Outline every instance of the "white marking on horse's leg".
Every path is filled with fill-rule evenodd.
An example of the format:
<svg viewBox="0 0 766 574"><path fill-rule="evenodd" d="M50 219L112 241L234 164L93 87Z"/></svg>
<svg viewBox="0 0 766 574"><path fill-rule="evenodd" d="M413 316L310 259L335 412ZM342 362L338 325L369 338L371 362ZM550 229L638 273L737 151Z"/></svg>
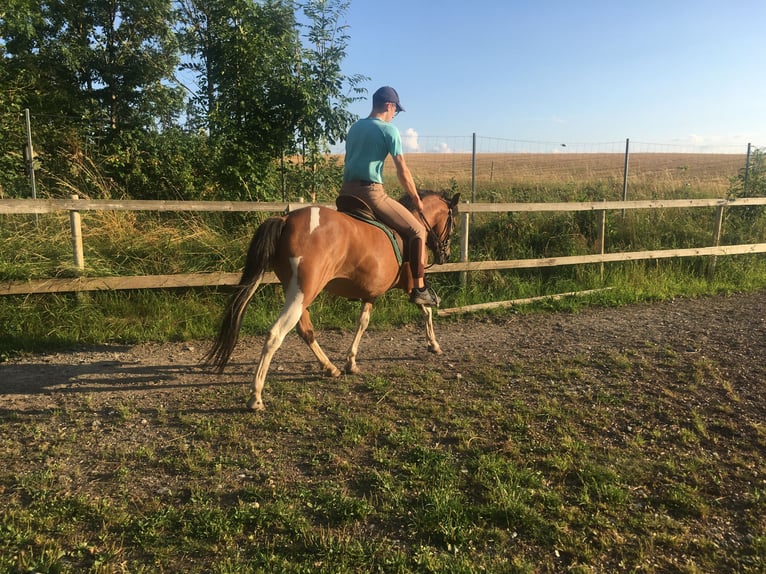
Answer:
<svg viewBox="0 0 766 574"><path fill-rule="evenodd" d="M319 227L320 221L320 211L318 207L311 207L310 210L310 228L309 232L312 233Z"/></svg>
<svg viewBox="0 0 766 574"><path fill-rule="evenodd" d="M349 373L357 374L361 371L356 364L356 358L358 349L361 339L369 324L372 306L372 303L364 302L362 307L358 322L357 330L347 355L347 360L345 368L346 372Z"/></svg>
<svg viewBox="0 0 766 574"><path fill-rule="evenodd" d="M301 258L292 258L290 261L293 272L285 294L286 301L279 316L270 329L264 344L254 380L252 393L248 403L249 408L257 410L263 410L262 392L269 367L274 354L281 345L288 332L297 324L303 310L303 302L304 296L298 285L297 271Z"/></svg>
<svg viewBox="0 0 766 574"><path fill-rule="evenodd" d="M438 355L442 354L441 348L435 337L435 331L433 325L432 308L421 305L421 310L424 316L425 322L426 335L428 343L428 350Z"/></svg>

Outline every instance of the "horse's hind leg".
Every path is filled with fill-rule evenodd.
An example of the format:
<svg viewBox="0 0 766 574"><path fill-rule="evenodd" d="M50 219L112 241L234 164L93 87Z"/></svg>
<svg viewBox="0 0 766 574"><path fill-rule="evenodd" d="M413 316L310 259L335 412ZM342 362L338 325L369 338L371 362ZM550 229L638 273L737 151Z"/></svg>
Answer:
<svg viewBox="0 0 766 574"><path fill-rule="evenodd" d="M274 354L281 345L285 337L299 320L303 311L303 295L299 292L289 295L277 321L273 324L268 333L261 354L255 377L251 396L248 402L248 408L255 410L261 410L265 408L262 399L262 392L269 367Z"/></svg>
<svg viewBox="0 0 766 574"><path fill-rule="evenodd" d="M316 340L312 323L308 309L304 309L298 322L297 329L299 335L309 347L319 361L322 366L324 374L332 377L336 377L340 376L341 372L328 358Z"/></svg>
<svg viewBox="0 0 766 574"><path fill-rule="evenodd" d="M361 311L358 322L357 330L347 355L347 360L345 370L348 373L357 374L361 371L356 364L356 358L358 349L361 339L369 324L371 310L373 305L369 302L363 302Z"/></svg>

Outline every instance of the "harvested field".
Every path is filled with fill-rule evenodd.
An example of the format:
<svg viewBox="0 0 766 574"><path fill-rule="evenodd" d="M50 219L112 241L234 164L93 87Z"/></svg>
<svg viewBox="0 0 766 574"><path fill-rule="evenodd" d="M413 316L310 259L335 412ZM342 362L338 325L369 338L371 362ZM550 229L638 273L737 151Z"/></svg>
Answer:
<svg viewBox="0 0 766 574"><path fill-rule="evenodd" d="M564 152L547 154L525 153L503 154L481 153L476 156L477 187L497 186L526 187L565 185L584 185L602 182L612 184L621 195L625 158L623 154L605 153L575 153ZM629 164L629 184L642 193L660 193L664 190L676 192L685 189L697 195L714 196L724 195L731 179L745 166L746 155L740 154L635 153L631 153ZM407 162L415 178L425 187L448 188L452 179L462 185L471 184L471 154L427 154L417 153L407 155ZM390 165L387 177L396 177Z"/></svg>

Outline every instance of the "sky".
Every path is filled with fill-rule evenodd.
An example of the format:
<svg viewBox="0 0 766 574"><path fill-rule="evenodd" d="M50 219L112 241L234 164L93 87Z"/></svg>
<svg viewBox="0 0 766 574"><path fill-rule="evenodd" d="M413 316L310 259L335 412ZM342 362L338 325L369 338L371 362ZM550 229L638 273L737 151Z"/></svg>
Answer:
<svg viewBox="0 0 766 574"><path fill-rule="evenodd" d="M403 136L406 152L470 151L471 137L550 143L561 147L606 142L647 142L743 154L748 144L766 148L766 65L764 61L766 5L762 0L608 0L352 0L343 18L349 37L342 73L367 75L368 98L351 106L351 111L361 116L369 115L371 94L382 84L396 88L406 111L393 120Z"/></svg>

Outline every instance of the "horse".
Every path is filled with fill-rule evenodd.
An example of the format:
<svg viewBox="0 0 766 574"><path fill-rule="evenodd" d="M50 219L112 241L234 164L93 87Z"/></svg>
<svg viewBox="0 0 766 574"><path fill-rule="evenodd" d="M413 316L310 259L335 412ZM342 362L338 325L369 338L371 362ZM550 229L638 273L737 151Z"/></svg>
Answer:
<svg viewBox="0 0 766 574"><path fill-rule="evenodd" d="M265 410L262 393L271 360L286 336L294 327L318 360L326 376L339 377L342 373L328 358L317 341L308 308L322 290L347 299L361 301L361 309L355 334L346 357L345 372L351 374L360 373L356 359L361 338L368 326L373 305L379 296L396 287L409 292L414 284L408 264L400 262L390 237L384 229L344 212L322 206L307 206L284 215L270 217L257 228L250 242L241 278L224 312L219 332L212 347L204 359L204 365L223 373L235 346L245 311L268 269L272 269L281 283L285 296L285 303L278 317L268 331L259 360L248 405L251 410ZM434 255L434 263L441 264L449 260L451 236L455 228L459 193L450 198L446 192L421 192L423 213L416 213L412 200L406 197L400 201L422 221L427 231L427 245ZM443 354L434 334L431 308L421 305L429 351L438 354Z"/></svg>

